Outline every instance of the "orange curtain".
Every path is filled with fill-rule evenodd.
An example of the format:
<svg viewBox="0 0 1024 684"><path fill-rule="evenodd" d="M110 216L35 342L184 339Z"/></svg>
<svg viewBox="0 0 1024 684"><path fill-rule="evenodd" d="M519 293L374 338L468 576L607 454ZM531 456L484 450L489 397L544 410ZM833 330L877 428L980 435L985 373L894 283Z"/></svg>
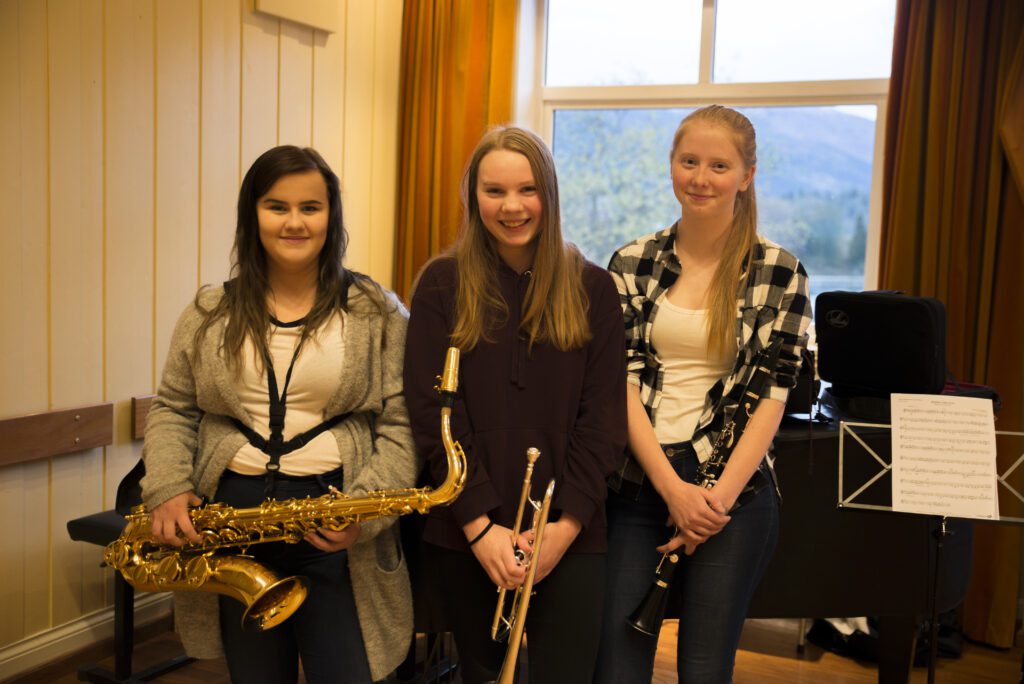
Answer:
<svg viewBox="0 0 1024 684"><path fill-rule="evenodd" d="M899 0L887 124L880 286L938 298L947 305L947 356L949 368L959 379L995 386L1004 405L997 418L998 430L1024 430L1024 263L1024 179L1013 174L1020 166L1021 117L1011 124L1009 117L1024 111L1021 59L1024 36L1024 4L1017 0ZM964 606L964 628L968 637L1002 647L1012 646L1020 583L1022 535L1020 526L976 524L972 581ZM998 469L1004 472L1024 449L1024 441L1000 441ZM1024 518L1021 502L1001 491L1001 514Z"/></svg>
<svg viewBox="0 0 1024 684"><path fill-rule="evenodd" d="M407 0L404 7L401 64L400 134L395 267L395 288L399 296L407 297L412 282L424 262L455 241L461 214L459 186L465 163L482 134L493 124L508 122L512 116L517 0Z"/></svg>

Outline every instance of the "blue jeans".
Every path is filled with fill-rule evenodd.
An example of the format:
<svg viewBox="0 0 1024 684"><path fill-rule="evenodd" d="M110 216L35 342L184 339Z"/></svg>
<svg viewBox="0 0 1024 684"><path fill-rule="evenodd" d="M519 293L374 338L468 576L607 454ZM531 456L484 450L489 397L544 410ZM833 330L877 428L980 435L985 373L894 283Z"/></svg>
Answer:
<svg viewBox="0 0 1024 684"><path fill-rule="evenodd" d="M232 598L219 596L221 631L231 682L250 684L285 684L297 682L300 657L306 681L311 684L372 682L353 595L346 551L331 553L322 551L303 540L296 544L277 542L253 545L247 550L256 560L276 571L280 577L302 575L309 579L309 593L301 606L288 620L269 630L260 632L241 629L244 606ZM219 484L215 499L236 507L256 507L263 500L265 480L259 476L241 476L226 470ZM293 479L278 477L273 498L284 499L325 494L329 485L342 486L341 469L320 476Z"/></svg>
<svg viewBox="0 0 1024 684"><path fill-rule="evenodd" d="M749 603L777 544L779 519L777 497L774 486L768 485L744 505L731 513L731 520L723 530L700 545L692 556L681 556L672 585L672 593L679 592L681 611L677 649L678 681L693 684L731 683L736 651ZM628 626L625 619L639 605L651 584L661 555L654 549L669 539L671 530L665 525L668 515L667 507L647 480L632 497L610 491L608 501L609 546L607 560L607 585L602 638L594 682L621 684L633 682L648 684L652 679L657 640ZM672 445L675 455L669 459L679 476L687 482L694 482L699 461L688 443Z"/></svg>

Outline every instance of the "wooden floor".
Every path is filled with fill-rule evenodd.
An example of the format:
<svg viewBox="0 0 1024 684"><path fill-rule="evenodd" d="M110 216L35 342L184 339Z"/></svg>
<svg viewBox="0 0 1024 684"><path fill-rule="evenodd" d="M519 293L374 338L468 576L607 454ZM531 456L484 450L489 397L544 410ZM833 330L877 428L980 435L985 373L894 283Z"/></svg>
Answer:
<svg viewBox="0 0 1024 684"><path fill-rule="evenodd" d="M830 653L810 644L806 645L801 657L796 648L799 620L748 620L745 625L734 673L734 684L865 684L878 682L877 666L871 663L862 663ZM936 684L1017 684L1021 682L1022 652L1020 648L1001 651L980 645L966 644L963 657L959 659L939 659L935 678ZM667 622L661 632L653 682L659 684L675 683L674 657L677 622ZM927 668L915 668L910 679L912 684L926 684Z"/></svg>
<svg viewBox="0 0 1024 684"><path fill-rule="evenodd" d="M751 620L746 623L735 673L735 684L865 684L877 682L877 670L874 666L839 657L808 644L802 656L796 653L797 620ZM1019 684L1023 651L1019 648L1003 651L967 644L962 659L940 659L936 677L937 684ZM155 681L161 684L227 684L229 680L223 660L194 662ZM175 634L163 631L147 638L136 646L135 667L139 669L182 653ZM78 663L103 657L94 651L75 661L58 664L41 671L12 680L6 684L73 684L78 681L75 673ZM674 666L676 622L667 622L662 631L655 668L654 684L664 684L676 681ZM914 669L911 683L922 684L927 681L926 669ZM112 669L112 657L101 663Z"/></svg>

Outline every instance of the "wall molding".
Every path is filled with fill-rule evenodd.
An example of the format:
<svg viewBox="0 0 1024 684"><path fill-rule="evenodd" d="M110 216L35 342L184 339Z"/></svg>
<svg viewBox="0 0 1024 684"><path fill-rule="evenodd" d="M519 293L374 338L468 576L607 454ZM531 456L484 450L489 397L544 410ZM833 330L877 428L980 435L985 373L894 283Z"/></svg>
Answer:
<svg viewBox="0 0 1024 684"><path fill-rule="evenodd" d="M0 682L42 667L47 664L105 640L112 640L114 635L114 606L110 606L49 630L44 631L0 649ZM171 594L162 593L136 596L135 615L136 630L146 625L169 615L171 610Z"/></svg>
<svg viewBox="0 0 1024 684"><path fill-rule="evenodd" d="M156 395L131 396L131 435L133 440L143 439L149 410Z"/></svg>
<svg viewBox="0 0 1024 684"><path fill-rule="evenodd" d="M113 404L108 402L92 405L51 411L4 419L0 419L0 465L8 465L42 459L58 455L77 452L111 444L113 440Z"/></svg>

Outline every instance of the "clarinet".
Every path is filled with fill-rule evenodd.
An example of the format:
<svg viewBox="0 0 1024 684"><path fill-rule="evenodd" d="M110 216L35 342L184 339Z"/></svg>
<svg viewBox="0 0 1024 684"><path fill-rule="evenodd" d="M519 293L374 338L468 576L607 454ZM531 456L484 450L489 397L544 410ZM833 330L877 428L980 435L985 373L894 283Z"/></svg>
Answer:
<svg viewBox="0 0 1024 684"><path fill-rule="evenodd" d="M710 458L699 466L695 482L698 486L709 489L714 487L722 473L736 443L742 434L760 399L766 382L776 365L782 344L782 336L774 336L769 345L760 350L755 357L753 370L745 388L739 405L716 439ZM657 637L663 620L672 579L679 560L679 554L674 551L664 553L655 571L655 579L641 603L626 619L629 625L645 635ZM731 511L748 502L757 492L745 490L740 494Z"/></svg>
<svg viewBox="0 0 1024 684"><path fill-rule="evenodd" d="M765 383L775 367L781 349L782 337L776 335L767 347L760 349L754 361L754 369L745 389L739 405L716 439L710 458L699 466L696 481L699 486L710 489L714 487L722 473L736 443L744 430L758 403L764 388ZM747 502L738 499L734 508Z"/></svg>

